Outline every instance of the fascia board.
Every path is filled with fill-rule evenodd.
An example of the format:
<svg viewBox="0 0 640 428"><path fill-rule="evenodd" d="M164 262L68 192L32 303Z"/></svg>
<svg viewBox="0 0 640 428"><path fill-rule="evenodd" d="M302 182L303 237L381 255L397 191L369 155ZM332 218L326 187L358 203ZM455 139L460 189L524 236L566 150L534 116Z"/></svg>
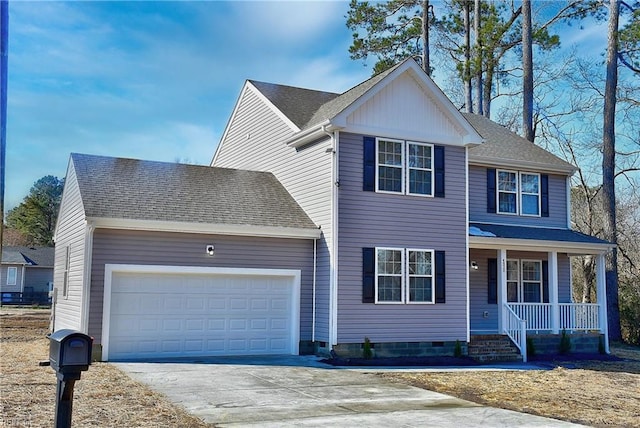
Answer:
<svg viewBox="0 0 640 428"><path fill-rule="evenodd" d="M503 168L524 169L561 174L571 176L577 171L577 167L571 167L553 166L546 163L542 163L519 160L491 158L469 155L469 165L496 167L494 168Z"/></svg>
<svg viewBox="0 0 640 428"><path fill-rule="evenodd" d="M557 241L552 241L529 239L513 239L490 237L485 237L469 236L469 248L480 249L501 249L525 251L527 250L540 251L551 251L564 252L574 254L603 254L609 252L616 246L612 244L603 244Z"/></svg>
<svg viewBox="0 0 640 428"><path fill-rule="evenodd" d="M420 141L424 141L425 137L423 134L400 131L396 129L390 129L349 125L349 126L341 129L342 132L347 132L357 134L370 135L374 135L378 137L397 139L400 134L402 139ZM468 146L463 142L461 142L459 138L453 138L449 135L433 133L430 133L428 139L429 143L463 147Z"/></svg>
<svg viewBox="0 0 640 428"><path fill-rule="evenodd" d="M88 223L98 228L166 232L189 233L219 235L283 238L306 239L316 239L320 238L321 233L320 229L293 228L246 225L196 223L143 220L102 218L89 218Z"/></svg>

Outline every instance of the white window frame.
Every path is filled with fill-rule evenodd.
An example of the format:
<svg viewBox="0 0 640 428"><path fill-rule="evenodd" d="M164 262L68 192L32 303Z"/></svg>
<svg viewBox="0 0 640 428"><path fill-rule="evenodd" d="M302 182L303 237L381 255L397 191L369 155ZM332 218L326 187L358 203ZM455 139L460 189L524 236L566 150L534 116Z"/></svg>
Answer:
<svg viewBox="0 0 640 428"><path fill-rule="evenodd" d="M524 216L533 217L541 217L541 176L539 173L525 172L520 172L518 177L519 199L519 209L520 215ZM522 189L522 176L525 175L536 176L538 181L538 190L537 194L533 193L525 192ZM523 212L523 197L526 195L530 196L537 195L537 214L528 214Z"/></svg>
<svg viewBox="0 0 640 428"><path fill-rule="evenodd" d="M17 267L13 266L11 266L7 268L7 286L13 286L17 285Z"/></svg>
<svg viewBox="0 0 640 428"><path fill-rule="evenodd" d="M392 305L405 304L435 304L435 297L436 289L435 280L436 276L435 253L434 249L385 247L375 247L375 289L374 291L376 304L388 304ZM379 276L378 255L378 251L399 251L401 254L401 271L400 275L394 275L400 277L401 285L401 301L391 301L379 300L378 283ZM410 277L431 277L431 285L432 289L431 296L431 301L411 301L409 292L410 282ZM431 257L431 275L409 275L409 251L430 253Z"/></svg>
<svg viewBox="0 0 640 428"><path fill-rule="evenodd" d="M496 211L498 214L509 215L519 215L519 175L518 171L509 170L501 169L497 169L496 172ZM515 202L516 206L515 212L501 211L500 208L500 194L502 193L511 194L515 195ZM500 173L505 173L514 174L516 182L516 187L515 191L508 191L500 190Z"/></svg>
<svg viewBox="0 0 640 428"><path fill-rule="evenodd" d="M507 259L507 273L506 277L507 285L507 296L505 297L508 303L520 303L522 294L521 290L520 279L521 275L520 268L520 259ZM516 279L509 279L508 274L509 270L508 269L509 262L516 262L516 269L515 271L516 275ZM509 295L508 291L510 283L515 283L516 289L516 294L517 300L509 300Z"/></svg>
<svg viewBox="0 0 640 428"><path fill-rule="evenodd" d="M406 290L406 304L435 304L435 251L431 249L424 249L406 248L406 262L404 267L406 271L405 292ZM411 275L409 271L409 253L410 251L426 253L429 253L431 258L431 275ZM412 301L410 298L410 281L411 277L422 278L426 277L431 279L431 301Z"/></svg>
<svg viewBox="0 0 640 428"><path fill-rule="evenodd" d="M375 145L376 155L375 182L375 189L377 193L397 194L424 197L434 197L435 181L434 155L435 153L433 144L421 142L377 137ZM380 167L401 168L401 191L393 191L380 189L380 180L379 173ZM401 143L401 166L381 164L379 153L379 142ZM417 193L410 192L410 170L430 171L431 179L431 188L429 194ZM408 165L409 159L409 147L415 145L429 148L431 152L431 163L430 168L423 168L411 167Z"/></svg>
<svg viewBox="0 0 640 428"><path fill-rule="evenodd" d="M376 165L375 174L376 192L382 193L395 194L404 194L405 190L405 146L403 140L399 140L387 138L376 138L376 143L375 148L376 152ZM379 183L380 185L379 171L380 167L400 168L401 172L401 190L400 192L388 190L380 189ZM381 164L379 159L380 155L379 145L380 141L385 142L397 143L401 144L401 163L400 167L393 165Z"/></svg>
<svg viewBox="0 0 640 428"><path fill-rule="evenodd" d="M517 271L518 276L517 281L508 280L508 282L517 282L517 291L518 297L517 301L508 300L508 292L506 298L508 303L544 303L544 282L542 266L542 260L530 259L508 259L507 262L517 262L518 266ZM525 297L524 282L531 283L539 282L540 302L525 302ZM524 280L523 269L523 264L526 262L537 263L539 267L540 279L539 281Z"/></svg>
<svg viewBox="0 0 640 428"><path fill-rule="evenodd" d="M518 171L503 169L497 169L495 178L496 182L496 213L503 215L534 217L541 217L542 213L541 196L542 198L541 183L541 174L533 172L523 171ZM538 214L529 214L523 213L523 196L528 195L537 195L534 193L524 192L522 189L522 175L527 175L536 176L538 180L538 189L537 198ZM512 174L515 174L516 180L516 192L500 190L500 183L499 176L500 172ZM500 193L515 194L516 200L516 208L515 212L500 211Z"/></svg>

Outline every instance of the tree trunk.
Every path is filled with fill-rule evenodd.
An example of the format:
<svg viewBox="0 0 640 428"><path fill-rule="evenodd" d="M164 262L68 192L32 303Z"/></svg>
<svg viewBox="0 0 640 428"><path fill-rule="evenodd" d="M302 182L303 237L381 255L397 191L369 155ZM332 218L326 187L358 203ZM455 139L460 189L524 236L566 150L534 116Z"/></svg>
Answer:
<svg viewBox="0 0 640 428"><path fill-rule="evenodd" d="M604 238L617 245L616 214L615 175L615 123L617 76L618 32L618 25L620 5L620 0L611 0L609 10L607 59L604 103L603 138L603 158L602 162L603 186ZM606 272L606 285L609 339L614 340L621 340L620 317L618 299L617 249L615 249L606 256L605 266Z"/></svg>
<svg viewBox="0 0 640 428"><path fill-rule="evenodd" d="M480 21L481 13L481 4L480 0L475 0L474 9L474 21L475 45L476 51L475 55L476 59L476 103L475 112L480 115L484 115L483 104L483 55L480 31L481 29Z"/></svg>
<svg viewBox="0 0 640 428"><path fill-rule="evenodd" d="M422 32L421 36L422 48L422 67L425 72L430 76L431 75L430 60L429 37L429 0L422 0Z"/></svg>
<svg viewBox="0 0 640 428"><path fill-rule="evenodd" d="M523 0L522 5L522 26L523 80L523 137L532 142L534 141L533 120L533 70L532 47L532 32L531 9L531 0Z"/></svg>
<svg viewBox="0 0 640 428"><path fill-rule="evenodd" d="M490 119L491 101L493 79L495 68L497 64L494 59L490 59L488 58L486 62L484 77L483 87L482 88L483 96L481 100L482 110L480 114Z"/></svg>
<svg viewBox="0 0 640 428"><path fill-rule="evenodd" d="M471 35L470 12L470 2L465 0L463 4L463 14L465 37L465 48L464 53L465 57L464 70L463 74L464 78L465 111L469 113L473 113L472 96L471 67Z"/></svg>

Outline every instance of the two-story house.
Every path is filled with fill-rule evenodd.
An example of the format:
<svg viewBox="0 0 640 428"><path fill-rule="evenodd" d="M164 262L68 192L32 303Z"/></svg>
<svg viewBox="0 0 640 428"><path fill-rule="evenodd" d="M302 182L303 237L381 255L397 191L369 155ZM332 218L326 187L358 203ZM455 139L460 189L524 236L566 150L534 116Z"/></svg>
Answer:
<svg viewBox="0 0 640 428"><path fill-rule="evenodd" d="M366 337L379 355L452 355L457 343L465 347L478 334L499 334L510 338L526 356L526 336L536 333L601 332L606 345L606 307L604 299L604 255L612 245L569 229L569 180L574 167L485 118L461 113L413 60L407 60L341 94L252 81L246 81L209 168L77 155L71 157L56 235L56 328L79 328L95 337L103 360L199 355L327 353L332 350L341 355L359 355ZM571 304L570 256L589 253L598 259L598 304Z"/></svg>

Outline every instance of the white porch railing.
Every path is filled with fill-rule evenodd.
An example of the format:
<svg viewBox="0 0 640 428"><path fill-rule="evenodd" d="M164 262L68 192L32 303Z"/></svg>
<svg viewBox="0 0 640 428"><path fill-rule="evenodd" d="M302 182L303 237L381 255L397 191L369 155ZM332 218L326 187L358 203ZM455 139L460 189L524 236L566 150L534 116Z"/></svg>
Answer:
<svg viewBox="0 0 640 428"><path fill-rule="evenodd" d="M526 327L527 322L517 315L507 303L503 307L505 314L505 322L504 331L519 349L523 359L523 362L527 362Z"/></svg>
<svg viewBox="0 0 640 428"><path fill-rule="evenodd" d="M596 303L558 303L559 317L559 321L558 330L577 331L600 330L599 317L599 305ZM508 303L507 305L519 319L526 320L526 325L527 331L551 331L553 328L552 324L553 310L552 304L546 303Z"/></svg>
<svg viewBox="0 0 640 428"><path fill-rule="evenodd" d="M560 324L559 329L570 330L600 330L599 317L599 305L596 303L587 304L581 303L559 303Z"/></svg>

